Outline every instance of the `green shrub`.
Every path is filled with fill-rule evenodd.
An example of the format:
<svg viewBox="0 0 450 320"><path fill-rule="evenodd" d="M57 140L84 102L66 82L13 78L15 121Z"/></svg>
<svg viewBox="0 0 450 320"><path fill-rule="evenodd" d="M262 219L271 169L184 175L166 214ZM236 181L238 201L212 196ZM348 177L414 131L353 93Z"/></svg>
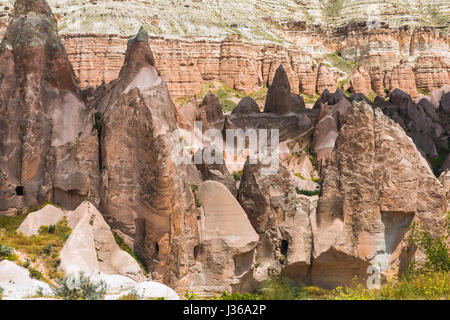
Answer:
<svg viewBox="0 0 450 320"><path fill-rule="evenodd" d="M312 191L308 190L300 189L297 187L296 186L296 191L299 195L300 194L308 196L312 196L319 195L320 193L320 191Z"/></svg>
<svg viewBox="0 0 450 320"><path fill-rule="evenodd" d="M443 232L441 236L432 237L429 232L418 227L417 223L412 223L411 230L410 242L417 246L425 255L426 258L423 266L418 267L417 265L413 264L407 272L415 274L420 273L443 272L450 272L450 262L449 249L447 245L448 238L450 231L450 212L448 212L443 228Z"/></svg>
<svg viewBox="0 0 450 320"><path fill-rule="evenodd" d="M245 293L247 294L241 294L237 292L229 293L225 291L223 291L223 292L219 297L215 296L214 297L213 299L216 300L262 300L261 297L255 294Z"/></svg>
<svg viewBox="0 0 450 320"><path fill-rule="evenodd" d="M81 271L78 277L64 277L57 279L57 286L53 289L55 296L62 298L65 300L102 300L106 292L106 282L101 281L97 284L91 283L89 278L84 275Z"/></svg>
<svg viewBox="0 0 450 320"><path fill-rule="evenodd" d="M236 181L240 181L242 177L243 173L242 169L241 171L237 171L233 172L233 176Z"/></svg>
<svg viewBox="0 0 450 320"><path fill-rule="evenodd" d="M141 300L142 298L138 295L137 294L132 292L132 293L127 294L122 296L117 299L118 300Z"/></svg>
<svg viewBox="0 0 450 320"><path fill-rule="evenodd" d="M3 296L4 289L1 287L0 288L0 300L2 300Z"/></svg>
<svg viewBox="0 0 450 320"><path fill-rule="evenodd" d="M41 272L33 268L29 267L29 270L28 268L30 275L30 277L34 279L41 280L43 279L43 276Z"/></svg>
<svg viewBox="0 0 450 320"><path fill-rule="evenodd" d="M17 257L14 253L14 250L10 247L6 245L2 245L0 242L0 261L4 260L8 260L13 261L17 259Z"/></svg>

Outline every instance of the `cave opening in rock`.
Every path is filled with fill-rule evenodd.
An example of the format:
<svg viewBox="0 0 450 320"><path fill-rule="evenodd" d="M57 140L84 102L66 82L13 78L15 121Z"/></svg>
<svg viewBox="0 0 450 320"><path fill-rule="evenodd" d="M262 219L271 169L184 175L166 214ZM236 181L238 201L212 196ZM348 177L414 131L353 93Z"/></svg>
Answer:
<svg viewBox="0 0 450 320"><path fill-rule="evenodd" d="M197 261L199 257L203 252L203 245L201 244L194 246L194 259Z"/></svg>
<svg viewBox="0 0 450 320"><path fill-rule="evenodd" d="M145 250L146 230L146 224L145 219L139 218L135 220L135 234L134 249L137 254L141 256L145 256Z"/></svg>
<svg viewBox="0 0 450 320"><path fill-rule="evenodd" d="M286 240L281 240L280 253L285 256L287 255L289 246L289 242Z"/></svg>
<svg viewBox="0 0 450 320"><path fill-rule="evenodd" d="M155 242L155 255L158 256L159 254L159 247L158 242Z"/></svg>
<svg viewBox="0 0 450 320"><path fill-rule="evenodd" d="M17 186L16 189L16 195L19 196L24 196L24 187L22 186Z"/></svg>

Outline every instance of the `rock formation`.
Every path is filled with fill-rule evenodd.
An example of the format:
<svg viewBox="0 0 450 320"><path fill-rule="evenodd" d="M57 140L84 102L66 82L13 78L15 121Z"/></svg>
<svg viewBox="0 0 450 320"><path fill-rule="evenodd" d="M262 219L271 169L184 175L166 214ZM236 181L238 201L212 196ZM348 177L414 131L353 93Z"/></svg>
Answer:
<svg viewBox="0 0 450 320"><path fill-rule="evenodd" d="M26 219L22 222L17 231L26 235L26 236L37 235L39 234L39 230L41 226L46 226L55 225L64 218L66 214L64 210L56 207L52 205L46 205L45 207L37 211L31 213L27 215Z"/></svg>
<svg viewBox="0 0 450 320"><path fill-rule="evenodd" d="M372 83L371 78L369 74L365 68L360 66L361 67L356 68L353 73L350 79L351 92L355 93L361 93L368 97L371 92L372 92Z"/></svg>
<svg viewBox="0 0 450 320"><path fill-rule="evenodd" d="M305 283L310 265L311 260L312 240L311 227L309 221L309 215L313 208L312 202L317 199L297 194L300 184L292 174L281 165L276 175L264 175L262 171L264 167L261 163L252 165L248 160L245 165L237 199L247 214L253 226L260 236L260 240L258 244L256 258L258 265L253 275L256 281L266 280L272 275L281 274L282 270L290 277Z"/></svg>
<svg viewBox="0 0 450 320"><path fill-rule="evenodd" d="M14 6L14 17L8 28L0 46L0 94L1 135L0 148L1 187L0 198L0 211L7 211L11 208L26 208L51 200L69 206L78 205L85 196L95 197L98 183L98 158L90 152L97 149L95 135L91 136L92 126L92 118L83 101L80 90L77 85L76 78L63 46L57 34L56 22L46 1L32 1L18 0Z"/></svg>
<svg viewBox="0 0 450 320"><path fill-rule="evenodd" d="M109 226L106 223L101 213L96 209L94 205L86 201L81 204L75 211L69 212L66 216L72 231L63 248L60 254L61 262L60 268L68 275L76 276L81 272L87 275L95 274L99 272L111 275L121 275L126 276L137 281L142 281L145 277L140 267L134 258L124 251L119 248Z"/></svg>
<svg viewBox="0 0 450 320"><path fill-rule="evenodd" d="M433 157L437 157L440 149L449 149L448 142L448 138L450 134L448 123L449 115L445 110L441 108L435 110L427 98L423 98L417 103L413 102L410 95L396 88L390 95L389 102L382 102L378 105L384 113L397 122L413 140L419 150L425 155Z"/></svg>
<svg viewBox="0 0 450 320"><path fill-rule="evenodd" d="M233 109L232 114L244 114L259 113L260 111L258 104L251 98L249 97L245 97L239 102L237 106Z"/></svg>
<svg viewBox="0 0 450 320"><path fill-rule="evenodd" d="M198 150L196 155L194 155L194 159L201 160L199 164L196 164L197 169L199 170L204 181L211 180L219 182L226 186L231 193L235 196L237 195L236 181L227 169L223 155L223 151L220 155L220 150L213 145L207 145L203 150ZM215 163L207 163L209 162L213 162L213 159Z"/></svg>
<svg viewBox="0 0 450 320"><path fill-rule="evenodd" d="M332 92L336 91L337 87L336 85L336 81L334 73L330 70L323 64L319 66L318 72L316 90L319 94L323 93L325 89L327 89Z"/></svg>
<svg viewBox="0 0 450 320"><path fill-rule="evenodd" d="M268 91L264 112L272 113L280 115L290 114L292 105L291 89L290 83L283 65L280 65L276 72L272 83Z"/></svg>
<svg viewBox="0 0 450 320"><path fill-rule="evenodd" d="M329 286L347 283L356 275L363 280L367 275L367 267L373 265L384 274L394 273L396 268L401 272L413 257L415 249L408 244L408 226L415 221L434 235L445 217L446 205L444 190L435 178L428 165L399 125L382 114L380 110L373 111L371 107L363 102L353 105L338 136L334 150L323 168L322 174L323 182L321 195L315 215L311 219L314 247L311 278L312 283Z"/></svg>
<svg viewBox="0 0 450 320"><path fill-rule="evenodd" d="M47 283L31 278L28 269L18 265L11 261L4 260L0 262L0 287L3 288L3 295L8 298L16 300L23 299L37 295L39 291L44 295L49 296L53 296L53 293L50 287Z"/></svg>
<svg viewBox="0 0 450 320"><path fill-rule="evenodd" d="M202 125L202 130L204 131L210 129L222 129L224 121L224 116L221 105L219 99L215 95L210 92L208 92L204 98L198 110L197 114L196 121L201 121Z"/></svg>
<svg viewBox="0 0 450 320"><path fill-rule="evenodd" d="M234 197L224 185L214 181L207 181L198 186L198 200L200 201L202 210L200 222L201 243L194 250L194 259L203 265L200 273L192 277L196 288L202 287L201 291L210 292L233 289L241 291L250 290L246 286L248 277L251 277L254 264L255 247L258 241L258 237L244 211Z"/></svg>
<svg viewBox="0 0 450 320"><path fill-rule="evenodd" d="M402 61L398 66L394 67L392 71L389 73L389 77L385 78L386 87L388 88L390 92L400 88L414 99L418 97L417 87L413 70L411 66L404 61Z"/></svg>
<svg viewBox="0 0 450 320"><path fill-rule="evenodd" d="M111 83L111 87L99 102L97 108L102 114L101 139L101 168L102 178L100 192L101 197L100 210L115 231L124 238L125 242L144 258L152 271L154 278L169 283L177 281L183 277L184 263L184 250L188 248L184 233L189 224L196 224L195 215L189 214L189 210L193 210L193 199L189 185L190 180L199 181L198 173L194 172L191 176L175 163L171 154L174 144L172 134L177 128L175 107L171 100L167 86L154 65L145 29L141 29L135 38L130 39L125 61L118 79ZM191 221L185 221L185 216L192 216ZM197 233L191 232L190 237L195 238Z"/></svg>

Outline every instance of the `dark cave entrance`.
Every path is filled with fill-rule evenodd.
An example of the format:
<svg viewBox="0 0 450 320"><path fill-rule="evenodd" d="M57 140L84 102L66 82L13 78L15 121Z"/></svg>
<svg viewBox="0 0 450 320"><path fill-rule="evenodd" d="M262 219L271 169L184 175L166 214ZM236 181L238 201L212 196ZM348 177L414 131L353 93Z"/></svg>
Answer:
<svg viewBox="0 0 450 320"><path fill-rule="evenodd" d="M285 256L287 256L289 246L289 242L286 240L281 240L280 253Z"/></svg>
<svg viewBox="0 0 450 320"><path fill-rule="evenodd" d="M17 186L15 190L16 191L16 195L21 197L24 196L24 187L22 186Z"/></svg>

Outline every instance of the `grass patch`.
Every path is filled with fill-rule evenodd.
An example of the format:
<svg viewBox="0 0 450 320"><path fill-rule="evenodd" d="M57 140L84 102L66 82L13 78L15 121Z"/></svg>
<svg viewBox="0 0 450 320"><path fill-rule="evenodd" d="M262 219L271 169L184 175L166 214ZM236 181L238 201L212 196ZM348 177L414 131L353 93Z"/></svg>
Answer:
<svg viewBox="0 0 450 320"><path fill-rule="evenodd" d="M128 300L132 301L130 300L141 300L141 297L139 296L135 293L130 293L126 295L120 296L117 300L129 301Z"/></svg>
<svg viewBox="0 0 450 320"><path fill-rule="evenodd" d="M430 95L430 92L423 90L419 88L416 88L418 93L423 95L428 96Z"/></svg>
<svg viewBox="0 0 450 320"><path fill-rule="evenodd" d="M447 300L450 296L450 277L448 272L437 272L435 273L422 273L412 276L404 276L397 280L393 280L384 285L379 289L369 290L365 288L360 284L345 288L341 287L336 288L329 297L329 299L342 300Z"/></svg>
<svg viewBox="0 0 450 320"><path fill-rule="evenodd" d="M325 57L326 61L332 65L332 66L337 68L349 74L353 73L353 70L358 67L358 63L357 62L348 60L343 57L342 56L340 52L336 51L335 52L331 54L327 54Z"/></svg>
<svg viewBox="0 0 450 320"><path fill-rule="evenodd" d="M297 186L296 189L297 194L305 195L308 196L312 196L319 195L320 193L320 191L313 191L301 189L300 190Z"/></svg>
<svg viewBox="0 0 450 320"><path fill-rule="evenodd" d="M142 270L144 270L145 273L148 274L148 268L146 265L145 261L140 257L129 247L125 244L124 239L120 237L117 233L113 231L113 234L116 242L121 249L131 255L138 263Z"/></svg>
<svg viewBox="0 0 450 320"><path fill-rule="evenodd" d="M38 235L27 236L22 233L18 233L15 229L4 232L0 238L0 242L9 247L20 252L27 257L22 265L29 269L31 277L42 280L45 280L41 270L34 269L39 267L45 269L45 273L50 275L50 279L61 275L58 269L60 263L59 254L63 247L66 241L70 235L71 231L66 218L65 218L53 226L42 226L39 231ZM30 264L34 263L34 267Z"/></svg>
<svg viewBox="0 0 450 320"><path fill-rule="evenodd" d="M315 95L310 95L303 93L300 95L303 97L305 104L314 104L320 97L321 96L317 94Z"/></svg>
<svg viewBox="0 0 450 320"><path fill-rule="evenodd" d="M239 171L237 171L233 172L233 176L236 181L240 181L242 177L243 173L243 170Z"/></svg>

